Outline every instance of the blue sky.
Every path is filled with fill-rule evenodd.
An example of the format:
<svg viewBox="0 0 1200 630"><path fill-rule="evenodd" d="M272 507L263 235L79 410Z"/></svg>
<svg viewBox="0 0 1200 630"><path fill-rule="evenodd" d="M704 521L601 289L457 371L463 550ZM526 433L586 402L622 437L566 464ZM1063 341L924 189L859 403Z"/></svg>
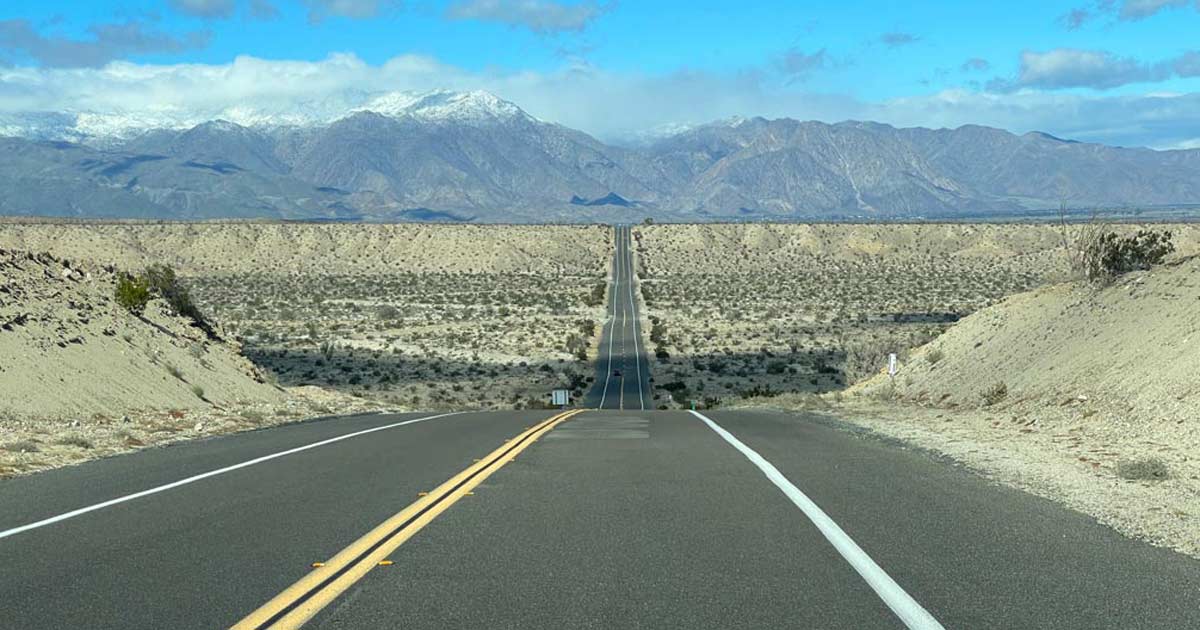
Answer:
<svg viewBox="0 0 1200 630"><path fill-rule="evenodd" d="M488 89L538 115L612 140L735 115L810 118L833 122L851 118L930 127L988 124L1022 132L1036 129L1086 140L1164 148L1200 146L1200 0L1102 0L898 3L875 0L845 0L838 3L781 1L425 0L45 0L35 3L7 3L0 11L0 109L158 110L193 106L214 108L311 98L341 90Z"/></svg>

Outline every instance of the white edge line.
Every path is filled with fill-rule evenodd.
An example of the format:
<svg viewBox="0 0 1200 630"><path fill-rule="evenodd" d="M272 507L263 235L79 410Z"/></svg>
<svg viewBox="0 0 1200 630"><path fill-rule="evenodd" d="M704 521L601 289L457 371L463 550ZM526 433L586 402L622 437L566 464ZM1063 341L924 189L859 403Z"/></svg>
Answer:
<svg viewBox="0 0 1200 630"><path fill-rule="evenodd" d="M616 303L614 299L613 304L612 316L609 322L609 330L610 338L606 376L599 408L603 410L611 377L612 367L612 353L613 337L615 329ZM616 293L620 275L620 267L614 259L613 270L614 274L612 286L612 291L609 297L613 297ZM619 258L620 246L620 242L619 237L615 236L614 241L617 259Z"/></svg>
<svg viewBox="0 0 1200 630"><path fill-rule="evenodd" d="M629 292L630 308L634 315L634 333L635 361L637 366L639 393L639 402L640 408L643 412L645 408L644 396L642 388L642 374L640 366L640 360L639 339L640 335L638 314L632 288L635 275L632 255L629 251L629 246L631 243L631 228L629 229L626 248L628 269L627 270L627 280Z"/></svg>
<svg viewBox="0 0 1200 630"><path fill-rule="evenodd" d="M820 508L768 461L706 416L695 411L690 411L721 437L739 451L762 471L809 519L842 556L910 630L944 630L943 626L899 585L877 564Z"/></svg>
<svg viewBox="0 0 1200 630"><path fill-rule="evenodd" d="M116 498L11 529L0 531L0 540L13 535L63 521L95 511L183 486L205 479L289 455L359 436L411 424L460 414L465 412L453 412L408 420L343 435L249 460L241 463L218 469L138 492Z"/></svg>

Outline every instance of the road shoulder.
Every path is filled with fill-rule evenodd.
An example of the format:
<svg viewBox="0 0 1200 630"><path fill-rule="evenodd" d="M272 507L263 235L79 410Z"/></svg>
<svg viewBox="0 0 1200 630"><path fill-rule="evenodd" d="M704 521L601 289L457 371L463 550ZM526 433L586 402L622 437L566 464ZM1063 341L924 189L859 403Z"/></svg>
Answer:
<svg viewBox="0 0 1200 630"><path fill-rule="evenodd" d="M1200 559L1200 461L1184 456L1171 459L1172 477L1159 481L1123 480L1118 473L1118 463L1142 456L1149 450L1164 455L1172 450L1164 445L1122 443L1099 439L1085 431L1074 431L1064 427L1027 425L988 409L937 409L884 401L848 400L833 405L806 396L803 400L755 401L744 408L812 413L826 423L846 429L865 430L876 436L922 449L963 466L991 480L1046 498L1088 515L1126 535Z"/></svg>

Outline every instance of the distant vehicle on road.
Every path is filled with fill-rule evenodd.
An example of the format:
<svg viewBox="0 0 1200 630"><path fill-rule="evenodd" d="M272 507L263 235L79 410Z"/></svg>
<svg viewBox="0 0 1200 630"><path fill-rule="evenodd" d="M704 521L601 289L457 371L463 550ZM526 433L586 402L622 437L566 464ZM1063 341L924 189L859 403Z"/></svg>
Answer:
<svg viewBox="0 0 1200 630"><path fill-rule="evenodd" d="M623 375L622 374L620 370L614 370L612 375L615 377L620 377Z"/></svg>

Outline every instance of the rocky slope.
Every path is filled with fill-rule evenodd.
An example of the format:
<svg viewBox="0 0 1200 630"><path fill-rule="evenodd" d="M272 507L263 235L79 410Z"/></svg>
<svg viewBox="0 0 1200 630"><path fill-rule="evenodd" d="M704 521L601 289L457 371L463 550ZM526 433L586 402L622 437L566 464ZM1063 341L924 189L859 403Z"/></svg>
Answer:
<svg viewBox="0 0 1200 630"><path fill-rule="evenodd" d="M231 342L215 340L183 318L175 316L161 299L152 301L141 318L122 309L113 298L117 274L112 267L82 264L48 255L0 249L0 393L0 413L41 417L88 416L98 413L120 415L142 408L202 409L233 406L246 402L281 402L286 395L264 381L262 376Z"/></svg>

